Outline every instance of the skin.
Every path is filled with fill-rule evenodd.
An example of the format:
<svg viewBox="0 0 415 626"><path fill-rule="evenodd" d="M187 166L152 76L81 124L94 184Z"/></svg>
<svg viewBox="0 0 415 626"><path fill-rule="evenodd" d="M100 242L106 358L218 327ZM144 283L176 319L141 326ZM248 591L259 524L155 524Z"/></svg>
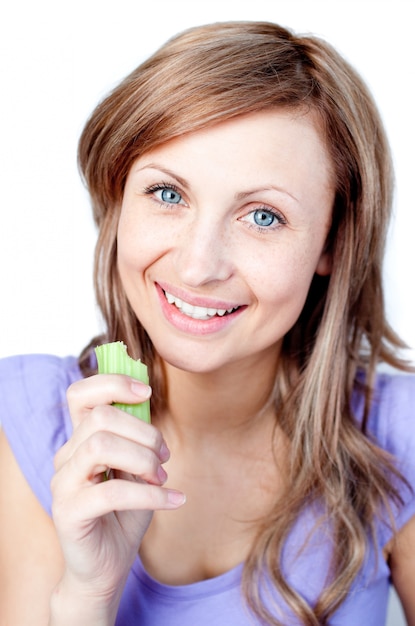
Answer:
<svg viewBox="0 0 415 626"><path fill-rule="evenodd" d="M113 402L137 403L148 398L149 388L124 376L94 376L73 384L67 394L75 432L55 458L56 474L52 482L54 525L43 511L22 476L3 435L0 439L0 622L20 626L31 624L107 626L114 623L123 584L138 550L148 572L166 584L188 583L224 572L246 558L256 530L255 519L265 514L283 486L286 443L280 431L273 433L274 415L266 406L283 336L298 317L314 273L329 273L331 261L325 250L333 197L330 163L313 116L274 111L238 119L173 141L137 160L132 167L126 183L118 232L119 272L132 306L164 360L168 386L168 410L146 424L111 406ZM414 580L414 523L407 524L389 553L392 572L411 626L415 624L415 609L407 581ZM226 319L192 320L165 301L160 287L198 307L240 308ZM102 482L102 474L108 467L115 468L112 480ZM154 185L174 186L163 192ZM254 218L266 223L259 231Z"/></svg>
<svg viewBox="0 0 415 626"><path fill-rule="evenodd" d="M300 314L314 273L329 273L330 260L323 250L330 222L333 197L329 162L317 129L308 115L274 111L248 116L174 140L148 153L134 163L126 182L118 230L119 272L130 303L161 355L169 365L195 373L211 373L260 367L266 377L273 374L281 340ZM180 322L163 315L158 286L192 304L219 308L246 307L242 311L221 320L235 318L222 328L206 331L204 323L195 321L182 328ZM171 185L177 202L162 203L163 190L150 191L157 185ZM254 220L263 209L270 220L275 211L274 222L259 229Z"/></svg>

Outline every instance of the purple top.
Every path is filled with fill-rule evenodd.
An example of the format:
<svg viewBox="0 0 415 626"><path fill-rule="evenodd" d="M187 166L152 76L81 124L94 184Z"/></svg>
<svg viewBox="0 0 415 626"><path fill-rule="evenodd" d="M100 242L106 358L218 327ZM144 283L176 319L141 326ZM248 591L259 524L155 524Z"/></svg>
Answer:
<svg viewBox="0 0 415 626"><path fill-rule="evenodd" d="M50 515L51 505L50 481L53 473L53 455L71 434L71 422L66 403L66 388L81 376L75 357L62 358L43 355L31 355L0 359L0 421L18 462L30 486L44 508ZM148 575L138 556L128 577L115 626L130 626L135 623L145 626L209 626L216 624L231 626L249 626L258 623L245 606L240 589L242 564L218 577L188 585L170 586L159 583ZM415 376L382 374L378 376L376 396L369 420L369 430L377 439L380 446L396 455L400 469L415 490ZM325 527L313 532L306 549L297 554L297 550L315 521L317 512L309 508L298 520L289 537L284 556L284 571L289 581L310 604L314 603L324 585L330 553L330 534ZM343 604L330 620L331 626L349 626L354 623L369 626L381 626L385 624L389 585L389 570L382 556L371 545L364 565ZM298 621L289 613L278 613L281 609L287 611L282 600L265 582L261 590L267 603L272 598L280 608L274 611L276 617L280 617L286 626L298 626ZM401 489L405 505L395 517L398 529L415 514L415 496L409 490ZM378 527L379 551L391 537L391 531L379 522ZM355 399L356 415L360 412L361 400ZM374 567L378 556L378 568Z"/></svg>

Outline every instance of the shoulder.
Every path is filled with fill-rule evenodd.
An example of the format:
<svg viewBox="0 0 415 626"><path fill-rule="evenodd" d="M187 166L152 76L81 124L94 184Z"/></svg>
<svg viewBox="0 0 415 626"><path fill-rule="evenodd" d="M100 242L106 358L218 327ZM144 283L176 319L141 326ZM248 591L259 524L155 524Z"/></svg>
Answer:
<svg viewBox="0 0 415 626"><path fill-rule="evenodd" d="M67 388L74 381L81 377L76 357L67 357L63 358L51 355L33 354L9 357L0 360L0 388L2 399L2 404L0 408L0 422L9 422L12 416L16 420L22 411L27 412L26 418L30 421L33 415L41 412L46 408L57 406L64 400Z"/></svg>
<svg viewBox="0 0 415 626"><path fill-rule="evenodd" d="M76 357L60 357L49 355L25 355L0 359L0 393L2 400L0 407L0 423L20 467L31 487L45 508L49 511L50 503L49 483L53 473L53 458L57 450L66 442L71 432L71 423L66 403L66 390L70 384L81 377Z"/></svg>
<svg viewBox="0 0 415 626"><path fill-rule="evenodd" d="M0 359L0 385L10 384L14 385L18 384L23 385L52 380L56 383L79 377L80 373L76 357L71 356L65 357L61 357L49 354L27 354L23 355L12 356Z"/></svg>
<svg viewBox="0 0 415 626"><path fill-rule="evenodd" d="M377 378L373 396L373 400L368 422L368 431L375 436L380 445L393 454L402 454L406 447L411 447L415 445L415 376L408 374L393 374L381 373Z"/></svg>
<svg viewBox="0 0 415 626"><path fill-rule="evenodd" d="M373 437L378 445L393 456L396 466L407 483L400 484L399 489L403 504L396 516L396 522L398 530L415 515L415 376L411 374L397 374L381 373L377 377L370 414L368 420L367 428L369 436Z"/></svg>

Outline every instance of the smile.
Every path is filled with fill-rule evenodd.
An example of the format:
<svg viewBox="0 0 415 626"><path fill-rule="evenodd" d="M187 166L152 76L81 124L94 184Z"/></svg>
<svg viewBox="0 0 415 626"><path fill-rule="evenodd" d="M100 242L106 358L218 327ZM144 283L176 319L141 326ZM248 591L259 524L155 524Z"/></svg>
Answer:
<svg viewBox="0 0 415 626"><path fill-rule="evenodd" d="M222 317L228 314L235 312L239 307L235 307L228 309L219 309L196 306L186 302L179 298L174 296L166 291L164 291L165 296L168 303L174 305L185 315L193 319L200 320L208 320L216 316Z"/></svg>

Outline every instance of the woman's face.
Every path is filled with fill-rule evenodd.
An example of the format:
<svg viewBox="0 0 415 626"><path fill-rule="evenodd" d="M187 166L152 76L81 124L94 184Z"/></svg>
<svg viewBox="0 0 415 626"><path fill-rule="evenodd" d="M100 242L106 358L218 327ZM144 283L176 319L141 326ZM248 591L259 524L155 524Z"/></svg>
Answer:
<svg viewBox="0 0 415 626"><path fill-rule="evenodd" d="M312 115L280 110L272 110L241 117L173 140L135 160L127 178L118 229L118 263L121 280L131 306L164 360L187 371L208 372L233 364L240 366L275 364L282 338L295 323L302 309L314 274L327 274L330 270L330 259L324 248L330 224L334 192L329 157Z"/></svg>

